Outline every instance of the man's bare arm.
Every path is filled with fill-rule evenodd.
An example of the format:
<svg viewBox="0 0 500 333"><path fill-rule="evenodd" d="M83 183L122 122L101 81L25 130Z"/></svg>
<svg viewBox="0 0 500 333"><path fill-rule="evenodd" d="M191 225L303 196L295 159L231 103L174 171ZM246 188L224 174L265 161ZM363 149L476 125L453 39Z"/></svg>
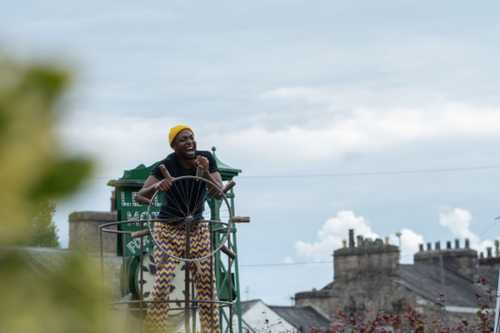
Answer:
<svg viewBox="0 0 500 333"><path fill-rule="evenodd" d="M168 191L172 185L172 181L169 177L159 181L156 177L151 175L146 180L142 188L138 192L134 198L136 202L143 204L150 204L150 200L154 194L157 190Z"/></svg>
<svg viewBox="0 0 500 333"><path fill-rule="evenodd" d="M209 194L219 199L222 195L222 191L223 187L222 178L219 172L217 170L216 172L208 173L207 171L205 178L209 179L210 180L217 185L216 189L213 185L209 184L208 187Z"/></svg>

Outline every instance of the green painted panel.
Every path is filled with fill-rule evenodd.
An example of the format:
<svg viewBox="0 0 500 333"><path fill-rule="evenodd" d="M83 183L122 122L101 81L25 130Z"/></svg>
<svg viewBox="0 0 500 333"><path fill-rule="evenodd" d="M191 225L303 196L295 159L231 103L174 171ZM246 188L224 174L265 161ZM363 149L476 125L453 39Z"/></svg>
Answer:
<svg viewBox="0 0 500 333"><path fill-rule="evenodd" d="M120 187L116 189L115 198L119 221L130 221L127 223L120 224L118 228L120 230L133 232L147 228L147 223L133 222L135 220L147 220L148 217L147 212L148 207L145 205L141 205L135 202L134 198L137 192L138 188ZM134 256L140 254L140 238L133 239L128 235L120 235L117 245L117 255ZM158 215L161 204L161 197L156 197L151 210L153 217ZM152 246L152 241L149 236L143 238L144 246L149 250Z"/></svg>

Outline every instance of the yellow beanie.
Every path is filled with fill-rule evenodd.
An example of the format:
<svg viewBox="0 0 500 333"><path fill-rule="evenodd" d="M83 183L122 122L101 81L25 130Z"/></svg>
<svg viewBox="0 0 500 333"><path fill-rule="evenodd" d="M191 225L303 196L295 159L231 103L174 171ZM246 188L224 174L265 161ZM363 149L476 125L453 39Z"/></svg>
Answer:
<svg viewBox="0 0 500 333"><path fill-rule="evenodd" d="M180 124L171 128L169 132L169 143L171 147L176 137L182 130L187 129L194 133L194 132L191 127L190 127L186 125Z"/></svg>

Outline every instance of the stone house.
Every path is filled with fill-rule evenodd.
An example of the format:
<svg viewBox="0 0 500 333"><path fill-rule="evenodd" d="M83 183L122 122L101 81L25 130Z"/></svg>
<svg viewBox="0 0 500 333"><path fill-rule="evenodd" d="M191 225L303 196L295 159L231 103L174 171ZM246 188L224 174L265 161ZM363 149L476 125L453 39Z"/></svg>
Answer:
<svg viewBox="0 0 500 333"><path fill-rule="evenodd" d="M441 248L439 241L432 249L432 244L428 243L425 249L423 243L414 257L414 264L400 264L400 251L398 247L380 239L375 240L365 239L361 236L354 237L354 230L349 230L348 242L344 241L344 246L334 251L334 280L319 290L303 291L295 294L295 304L301 306L309 305L316 308L334 320L338 311L348 314L361 314L373 316L378 313L402 313L408 304L421 313L432 314L452 320L474 315L479 308L479 303L486 304L490 309L495 307L494 298L490 297L492 291L496 289L500 264L499 242L496 242L496 254L492 256L492 249L488 248L487 256L479 256L476 250L471 249L467 238L462 248L458 239L454 243L454 248L451 242L446 242L446 248ZM492 289L488 290L485 286L480 284L479 280L488 281Z"/></svg>

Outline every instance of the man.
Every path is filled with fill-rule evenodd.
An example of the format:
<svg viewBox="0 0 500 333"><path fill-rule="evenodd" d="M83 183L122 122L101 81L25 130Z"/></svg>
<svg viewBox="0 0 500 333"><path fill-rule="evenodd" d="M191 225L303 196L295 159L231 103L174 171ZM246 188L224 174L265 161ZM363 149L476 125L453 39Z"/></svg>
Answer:
<svg viewBox="0 0 500 333"><path fill-rule="evenodd" d="M155 192L160 191L166 192L158 217L168 222L155 222L154 231L161 246L154 251L155 262L157 266L152 296L153 301L148 309L146 317L146 328L153 332L166 332L168 303L164 302L168 298L175 269L179 262L173 257L183 257L186 246L185 225L186 221L194 221L190 227L190 257L204 257L210 255L210 231L206 223L195 222L202 220L207 191L214 195L220 195L222 186L222 180L220 175L216 170L215 160L209 151L196 151L196 143L193 130L188 125L178 125L170 129L169 136L169 143L174 151L164 159L154 168L136 197L136 201L148 204ZM194 279L199 307L202 332L219 333L218 306L206 302L215 300L215 289L210 257L189 268L194 272ZM173 177L181 177L189 175L196 175L209 179L217 186L210 185L207 187L205 182L191 179L184 179L173 181Z"/></svg>

